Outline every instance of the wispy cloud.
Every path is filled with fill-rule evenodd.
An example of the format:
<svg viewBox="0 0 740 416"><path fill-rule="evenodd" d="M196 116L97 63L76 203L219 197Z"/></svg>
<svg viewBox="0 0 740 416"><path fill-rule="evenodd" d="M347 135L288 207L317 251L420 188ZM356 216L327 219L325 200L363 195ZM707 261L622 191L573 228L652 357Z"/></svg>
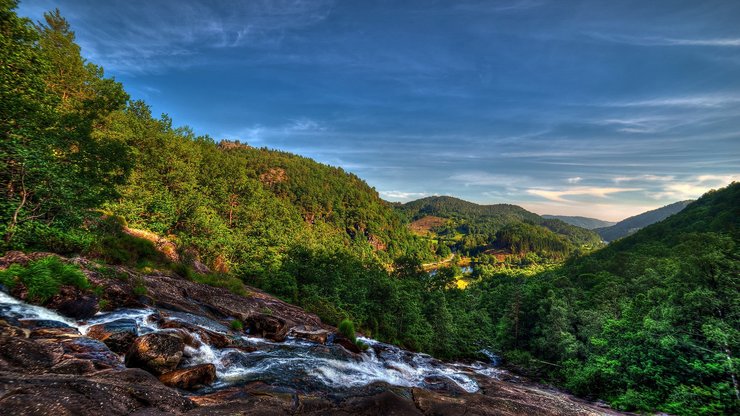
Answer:
<svg viewBox="0 0 740 416"><path fill-rule="evenodd" d="M566 180L569 184L575 184L579 183L584 179L581 177L571 177Z"/></svg>
<svg viewBox="0 0 740 416"><path fill-rule="evenodd" d="M717 47L740 47L740 37L706 38L681 38L654 36L640 36L591 32L587 34L593 38L610 42L642 46L694 46Z"/></svg>
<svg viewBox="0 0 740 416"><path fill-rule="evenodd" d="M429 195L428 193L420 192L414 192L396 191L393 190L389 191L379 191L379 193L383 198L395 201L407 201L424 197Z"/></svg>
<svg viewBox="0 0 740 416"><path fill-rule="evenodd" d="M670 175L658 175L644 174L646 175L626 176L619 176L612 179L617 184L625 182L639 182L637 181L646 182L665 182L674 180L676 176Z"/></svg>
<svg viewBox="0 0 740 416"><path fill-rule="evenodd" d="M740 174L730 174L726 175L699 175L668 183L661 187L659 191L649 193L649 196L658 200L671 200L676 201L697 198L708 191L725 186L734 181L740 180Z"/></svg>
<svg viewBox="0 0 740 416"><path fill-rule="evenodd" d="M551 201L560 202L569 202L568 196L587 196L601 198L605 198L612 194L624 192L637 191L642 190L639 188L627 188L605 187L573 187L569 188L556 190L538 189L530 189L526 190L527 193L533 195L541 197Z"/></svg>
<svg viewBox="0 0 740 416"><path fill-rule="evenodd" d="M614 102L606 103L605 106L614 107L667 107L690 108L719 108L740 103L740 94L734 93L729 94L721 93L716 94L708 94L653 98L641 100ZM642 120L643 122L648 120Z"/></svg>

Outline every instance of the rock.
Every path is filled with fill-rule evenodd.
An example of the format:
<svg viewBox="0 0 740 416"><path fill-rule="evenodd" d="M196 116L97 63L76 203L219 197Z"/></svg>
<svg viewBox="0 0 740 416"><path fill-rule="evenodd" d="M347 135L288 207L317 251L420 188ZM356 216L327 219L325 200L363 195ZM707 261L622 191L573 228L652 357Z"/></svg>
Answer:
<svg viewBox="0 0 740 416"><path fill-rule="evenodd" d="M193 390L210 385L216 380L216 367L212 364L205 364L176 370L163 374L158 379L167 386L188 390Z"/></svg>
<svg viewBox="0 0 740 416"><path fill-rule="evenodd" d="M329 335L329 331L319 328L302 325L291 328L288 335L298 338L304 339L321 344L326 344Z"/></svg>
<svg viewBox="0 0 740 416"><path fill-rule="evenodd" d="M31 329L42 328L71 328L71 326L63 322L51 320L35 319L23 319L18 321L22 327Z"/></svg>
<svg viewBox="0 0 740 416"><path fill-rule="evenodd" d="M136 367L144 369L158 376L175 369L182 358L185 345L182 339L176 335L163 333L153 333L136 338L125 357L125 363L127 367Z"/></svg>
<svg viewBox="0 0 740 416"><path fill-rule="evenodd" d="M333 343L339 345L343 347L350 352L357 354L362 353L362 350L353 342L349 339L337 333L334 338Z"/></svg>
<svg viewBox="0 0 740 416"><path fill-rule="evenodd" d="M55 344L46 345L23 338L2 336L0 339L0 359L6 363L3 368L17 368L21 371L27 373L34 373L48 369L61 361L64 351L61 345Z"/></svg>
<svg viewBox="0 0 740 416"><path fill-rule="evenodd" d="M76 287L68 286L62 286L59 293L46 302L45 306L55 310L65 316L80 320L88 319L92 317L99 311L98 304L98 299L95 295L87 294Z"/></svg>
<svg viewBox="0 0 740 416"><path fill-rule="evenodd" d="M136 414L163 415L182 414L194 408L194 404L176 390L166 387L150 374L140 369L126 369L101 371L91 375L81 376L70 374L44 374L30 375L22 372L14 373L0 370L0 412L5 415L58 415L97 416L102 414L113 416Z"/></svg>
<svg viewBox="0 0 740 416"><path fill-rule="evenodd" d="M106 345L114 352L120 354L125 354L130 348L137 336L138 332L138 325L134 319L119 319L103 324L94 325L88 328L86 335L91 338L101 341Z"/></svg>
<svg viewBox="0 0 740 416"><path fill-rule="evenodd" d="M249 317L246 321L245 325L249 330L249 334L279 342L284 341L289 329L288 323L283 319L276 316L261 313Z"/></svg>

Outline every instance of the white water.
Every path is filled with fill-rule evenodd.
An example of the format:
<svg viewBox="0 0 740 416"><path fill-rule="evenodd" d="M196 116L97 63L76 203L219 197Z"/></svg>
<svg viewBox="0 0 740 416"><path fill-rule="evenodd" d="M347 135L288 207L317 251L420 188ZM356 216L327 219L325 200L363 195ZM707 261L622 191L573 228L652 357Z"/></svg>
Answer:
<svg viewBox="0 0 740 416"><path fill-rule="evenodd" d="M356 356L335 345L322 345L303 340L290 338L281 343L236 334L217 322L204 318L181 313L168 313L168 318L180 320L217 332L229 334L236 337L246 346L257 348L253 353L233 348L218 349L204 343L196 333L192 335L201 342L200 348L186 347L183 366L211 363L217 367L217 377L216 388L257 380L279 385L299 385L305 388L316 388L329 387L333 389L360 387L375 382L383 382L393 385L408 387L424 387L429 383L450 380L469 393L479 390L474 376L497 377L499 370L489 364L478 362L471 364L452 364L441 362L428 355L413 353L371 339L359 338L371 347L363 354ZM122 309L109 313L99 314L86 322L76 322L43 307L27 304L0 292L0 317L5 315L19 319L40 319L58 321L77 328L84 334L90 326L122 319L134 319L140 335L160 330L148 317L157 311L150 309Z"/></svg>

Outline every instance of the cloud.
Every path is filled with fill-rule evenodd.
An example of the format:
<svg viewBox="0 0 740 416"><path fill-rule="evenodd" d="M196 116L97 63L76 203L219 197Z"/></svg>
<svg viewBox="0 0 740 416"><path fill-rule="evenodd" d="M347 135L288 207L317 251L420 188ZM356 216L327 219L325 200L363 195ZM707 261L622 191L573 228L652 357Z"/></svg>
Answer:
<svg viewBox="0 0 740 416"><path fill-rule="evenodd" d="M78 41L86 57L109 70L120 73L158 72L164 69L173 69L211 62L203 52L209 50L242 47L256 49L277 47L289 34L323 21L331 13L333 2L322 0L311 1L289 0L234 2L221 0L164 2L152 2L141 0L131 0L124 2L117 2L113 13L100 13L97 2L85 1L61 8L62 13L69 18L77 34ZM25 13L34 13L33 19L41 18L38 8L25 8ZM48 2L47 10L58 6L53 2ZM90 21L101 22L91 26Z"/></svg>
<svg viewBox="0 0 740 416"><path fill-rule="evenodd" d="M723 187L734 181L740 181L740 174L730 174L726 175L700 175L688 178L682 181L678 181L665 184L660 191L650 193L649 196L658 200L674 200L674 201L698 198L709 190Z"/></svg>
<svg viewBox="0 0 740 416"><path fill-rule="evenodd" d="M613 181L618 184L624 182L646 181L649 182L663 182L675 180L675 176L669 175L660 175L644 174L646 175L626 176L620 176L613 178Z"/></svg>
<svg viewBox="0 0 740 416"><path fill-rule="evenodd" d="M414 199L423 198L421 197L429 196L429 194L424 192L415 192L393 191L379 191L379 193L383 198L391 200L400 201L408 201Z"/></svg>
<svg viewBox="0 0 740 416"><path fill-rule="evenodd" d="M587 34L593 38L611 42L641 46L694 46L717 47L740 47L740 38L735 37L715 38L679 38L655 36L637 36L591 32Z"/></svg>
<svg viewBox="0 0 740 416"><path fill-rule="evenodd" d="M615 107L665 107L688 108L719 108L740 103L740 94L710 94L667 97L655 98L643 100L607 103L606 106ZM617 120L609 120L615 124L640 124L648 121L651 119L645 119Z"/></svg>
<svg viewBox="0 0 740 416"><path fill-rule="evenodd" d="M570 177L572 178L567 178L567 182L570 184L576 184L582 181L584 179L581 177Z"/></svg>
<svg viewBox="0 0 740 416"><path fill-rule="evenodd" d="M567 196L589 196L601 198L605 198L612 194L617 193L642 190L639 188L626 188L604 187L573 187L571 188L557 190L535 189L528 189L525 191L529 194L541 197L554 202L569 202Z"/></svg>
<svg viewBox="0 0 740 416"><path fill-rule="evenodd" d="M466 172L452 175L448 179L452 181L463 183L466 186L508 186L530 182L531 178L522 175L522 176L506 174L494 174L482 171L475 171L473 172Z"/></svg>

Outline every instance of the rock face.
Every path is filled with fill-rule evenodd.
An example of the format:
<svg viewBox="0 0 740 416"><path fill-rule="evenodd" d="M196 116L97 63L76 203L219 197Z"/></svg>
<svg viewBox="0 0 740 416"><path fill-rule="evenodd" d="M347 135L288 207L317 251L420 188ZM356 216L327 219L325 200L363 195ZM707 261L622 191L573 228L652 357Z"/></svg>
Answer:
<svg viewBox="0 0 740 416"><path fill-rule="evenodd" d="M158 379L167 386L188 390L192 390L213 384L216 379L216 367L212 364L205 364L181 369L162 374Z"/></svg>
<svg viewBox="0 0 740 416"><path fill-rule="evenodd" d="M144 369L158 376L175 369L182 358L185 345L183 339L175 335L167 333L152 333L136 338L126 354L125 363L127 367L135 367Z"/></svg>
<svg viewBox="0 0 740 416"><path fill-rule="evenodd" d="M137 336L138 327L135 320L131 319L121 319L103 324L94 325L88 328L86 335L91 338L104 342L110 349L110 350L119 354L125 354L130 348Z"/></svg>

